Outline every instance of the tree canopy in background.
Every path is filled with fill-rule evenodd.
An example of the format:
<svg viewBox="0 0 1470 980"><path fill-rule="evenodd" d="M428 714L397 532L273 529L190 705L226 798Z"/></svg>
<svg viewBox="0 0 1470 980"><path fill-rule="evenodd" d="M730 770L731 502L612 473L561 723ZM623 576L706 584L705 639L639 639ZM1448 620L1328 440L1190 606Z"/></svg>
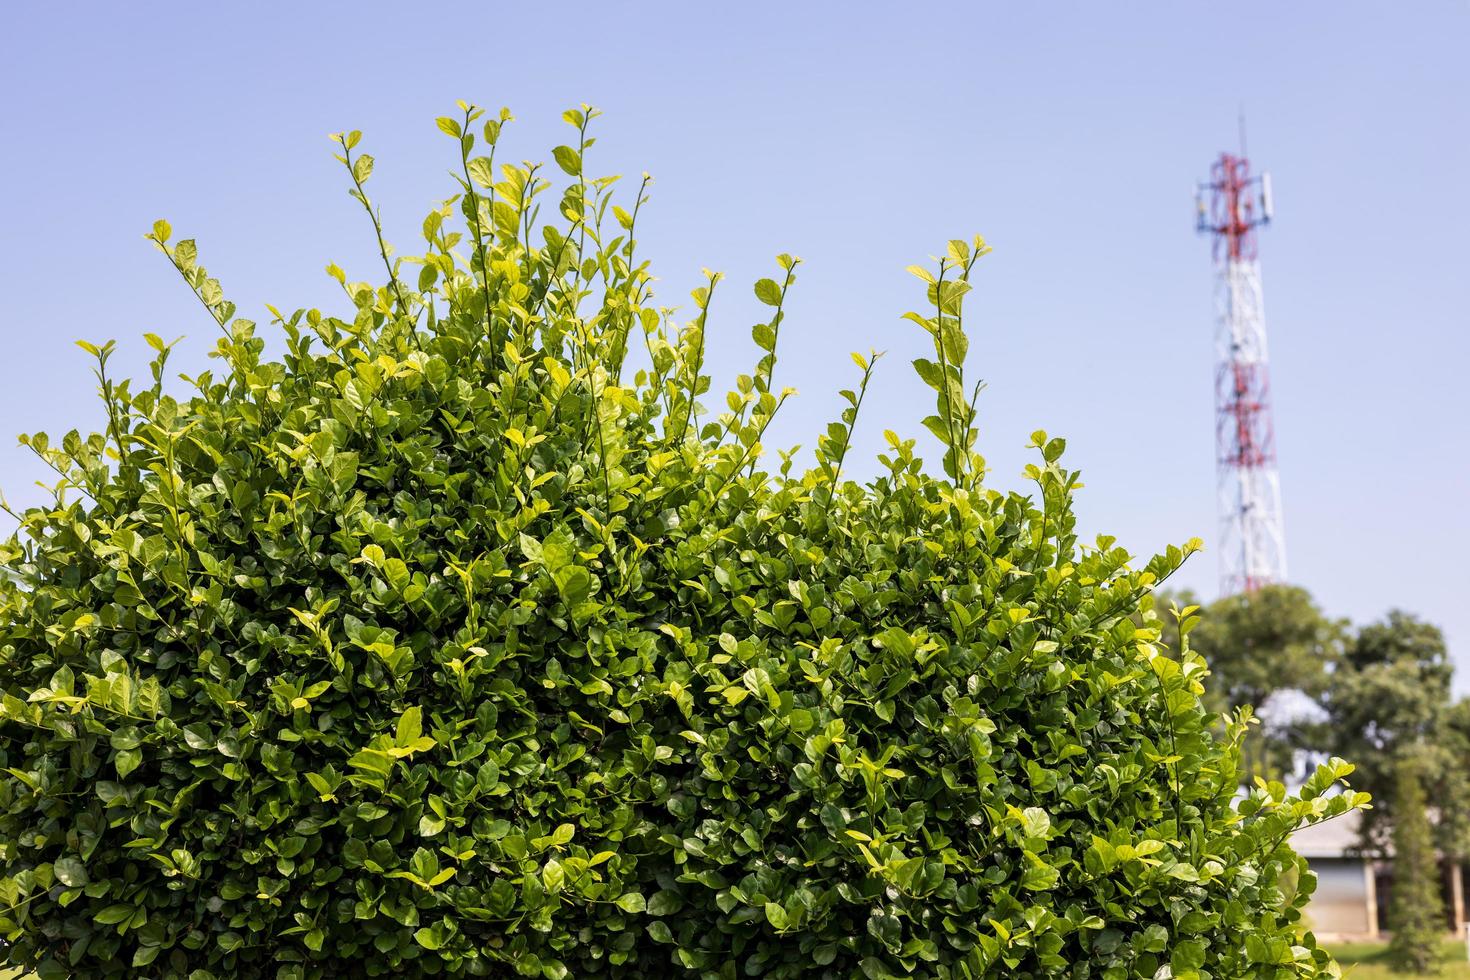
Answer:
<svg viewBox="0 0 1470 980"><path fill-rule="evenodd" d="M1364 626L1347 646L1322 700L1327 719L1309 734L1324 752L1351 751L1360 768L1358 779L1374 790L1375 807L1363 814L1364 845L1370 852L1385 853L1392 825L1401 808L1394 791L1397 769L1409 767L1423 783L1435 810L1435 844L1449 855L1467 855L1467 823L1470 813L1470 701L1452 702L1452 666L1443 634L1438 628L1402 611L1393 611L1382 621Z"/></svg>
<svg viewBox="0 0 1470 980"><path fill-rule="evenodd" d="M1354 782L1374 795L1374 807L1362 815L1362 846L1368 853L1388 854L1402 766L1412 767L1434 809L1434 845L1449 855L1470 855L1470 699L1452 699L1453 664L1441 629L1401 609L1354 630L1345 621L1328 618L1303 587L1274 586L1217 601L1201 612L1201 624L1190 637L1217 680L1208 695L1223 712L1251 705L1263 714L1262 736L1247 750L1244 773L1291 780L1302 758L1331 754L1353 759L1359 770ZM1193 604L1192 595L1166 595L1162 605ZM1163 643L1178 642L1166 629Z"/></svg>
<svg viewBox="0 0 1470 980"><path fill-rule="evenodd" d="M1261 734L1247 746L1243 775L1247 784L1257 775L1270 779L1294 777L1297 753L1311 740L1304 734L1321 715L1319 703L1349 636L1348 623L1326 616L1306 589L1294 586L1272 585L1257 591L1223 598L1203 609L1199 626L1192 635L1192 643L1210 666L1213 678L1206 698L1214 710L1226 713L1249 705L1261 724ZM1191 605L1198 602L1191 593L1166 594L1161 605ZM1165 643L1175 643L1174 635L1165 635Z"/></svg>
<svg viewBox="0 0 1470 980"><path fill-rule="evenodd" d="M1262 706L1275 693L1297 689L1310 696L1320 695L1326 684L1328 667L1341 657L1347 623L1325 616L1306 589L1294 586L1268 586L1255 592L1226 597L1210 605L1192 639L1196 649L1205 657L1216 677L1210 692L1221 709L1241 705Z"/></svg>
<svg viewBox="0 0 1470 980"><path fill-rule="evenodd" d="M1314 878L1286 843L1295 829L1362 805L1361 794L1329 792L1353 767L1333 759L1293 797L1278 782L1237 794L1245 713L1221 720L1203 705L1205 665L1186 643L1165 657L1148 597L1195 545L1138 564L1110 538L1078 541L1062 441L1036 432L1029 496L984 485L963 302L984 242L958 240L918 276L928 303L907 316L933 349L913 365L935 395L925 426L943 447L942 475L925 469L911 440L889 431L879 477L862 486L845 477L848 447L877 358L859 356L846 410L819 435L814 466L764 468L763 433L789 394L775 357L799 260L785 255L753 291L769 312L753 330L755 366L708 412L704 344L719 276L709 273L683 322L651 302L651 275L633 243L648 184L615 204L616 178L588 176L590 108L566 113L575 136L544 165L496 163L509 115L466 106L437 124L452 142L459 187L424 219L422 252L393 257L365 188L375 169L354 131L336 137L354 198L368 217L384 263L371 283L329 266L345 293L341 311L271 312L286 351L280 361L166 222L150 236L220 328L214 365L174 395L160 338L150 380L116 379L107 368L113 345L85 345L97 361L103 432L26 440L58 473L54 502L24 512L0 560L0 923L9 960L49 976L279 977L421 976L1118 977L1333 977L1331 958L1297 927Z"/></svg>

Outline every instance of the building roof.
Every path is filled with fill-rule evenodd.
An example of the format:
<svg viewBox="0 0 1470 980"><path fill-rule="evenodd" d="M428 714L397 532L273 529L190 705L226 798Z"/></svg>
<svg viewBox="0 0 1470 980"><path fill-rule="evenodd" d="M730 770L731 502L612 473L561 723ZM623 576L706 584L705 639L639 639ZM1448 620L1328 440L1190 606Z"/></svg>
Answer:
<svg viewBox="0 0 1470 980"><path fill-rule="evenodd" d="M1331 858L1354 857L1353 850L1358 846L1362 815L1360 811L1354 810L1336 818L1303 828L1292 835L1290 841L1292 847L1302 856L1308 858Z"/></svg>

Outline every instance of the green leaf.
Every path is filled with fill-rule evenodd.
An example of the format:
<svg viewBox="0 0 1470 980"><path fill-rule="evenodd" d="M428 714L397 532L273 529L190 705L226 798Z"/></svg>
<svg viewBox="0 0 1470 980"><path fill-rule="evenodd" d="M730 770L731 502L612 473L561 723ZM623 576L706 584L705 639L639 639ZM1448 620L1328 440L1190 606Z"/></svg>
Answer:
<svg viewBox="0 0 1470 980"><path fill-rule="evenodd" d="M1038 807L1028 807L1023 811L1021 823L1023 835L1027 838L1045 839L1049 836L1051 824L1049 816L1046 811Z"/></svg>
<svg viewBox="0 0 1470 980"><path fill-rule="evenodd" d="M394 742L398 746L404 746L412 744L420 738L422 732L421 709L415 706L405 710L398 720Z"/></svg>
<svg viewBox="0 0 1470 980"><path fill-rule="evenodd" d="M776 347L777 339L775 331L769 324L762 323L755 325L752 329L753 338L759 348L768 352L773 352Z"/></svg>
<svg viewBox="0 0 1470 980"><path fill-rule="evenodd" d="M1030 852L1024 852L1028 863L1021 878L1021 886L1026 889L1036 891L1050 890L1056 887L1060 879L1060 870L1046 863L1040 858Z"/></svg>
<svg viewBox="0 0 1470 980"><path fill-rule="evenodd" d="M469 160L466 165L467 170L472 180L482 188L491 188L495 182L492 160L485 157L476 157Z"/></svg>
<svg viewBox="0 0 1470 980"><path fill-rule="evenodd" d="M754 285L754 291L757 298L763 303L770 306L777 307L781 305L782 297L781 287L773 280L768 278L763 278L756 281Z"/></svg>
<svg viewBox="0 0 1470 980"><path fill-rule="evenodd" d="M140 749L130 749L117 752L114 758L114 763L119 779L126 779L142 762L142 753Z"/></svg>
<svg viewBox="0 0 1470 980"><path fill-rule="evenodd" d="M85 865L79 858L72 856L68 856L57 859L54 863L53 868L57 880L69 887L81 887L87 885L91 880L87 872Z"/></svg>
<svg viewBox="0 0 1470 980"><path fill-rule="evenodd" d="M110 905L94 916L95 922L102 925L114 925L131 919L137 910L133 905L122 903Z"/></svg>
<svg viewBox="0 0 1470 980"><path fill-rule="evenodd" d="M563 171L572 176L579 176L581 172L581 157L577 150L571 147L563 145L553 148L553 155L557 163Z"/></svg>
<svg viewBox="0 0 1470 980"><path fill-rule="evenodd" d="M683 901L677 892L667 889L656 892L647 902L647 913L654 916L667 916L674 915L683 905Z"/></svg>
<svg viewBox="0 0 1470 980"><path fill-rule="evenodd" d="M1170 965L1176 977L1188 970L1198 970L1205 965L1206 953L1204 944L1197 940L1189 940L1176 943L1171 952Z"/></svg>

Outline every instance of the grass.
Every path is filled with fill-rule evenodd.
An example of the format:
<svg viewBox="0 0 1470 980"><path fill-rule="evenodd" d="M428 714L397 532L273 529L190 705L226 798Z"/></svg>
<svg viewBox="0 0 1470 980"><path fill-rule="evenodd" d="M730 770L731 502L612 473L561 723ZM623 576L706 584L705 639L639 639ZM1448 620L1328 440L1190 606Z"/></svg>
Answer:
<svg viewBox="0 0 1470 980"><path fill-rule="evenodd" d="M1343 969L1344 977L1348 980L1385 980L1407 976L1392 972L1389 965L1386 942L1366 944L1344 944L1329 947ZM1466 946L1463 939L1444 942L1440 950L1441 971L1437 976L1443 980L1470 980L1470 963L1466 959Z"/></svg>

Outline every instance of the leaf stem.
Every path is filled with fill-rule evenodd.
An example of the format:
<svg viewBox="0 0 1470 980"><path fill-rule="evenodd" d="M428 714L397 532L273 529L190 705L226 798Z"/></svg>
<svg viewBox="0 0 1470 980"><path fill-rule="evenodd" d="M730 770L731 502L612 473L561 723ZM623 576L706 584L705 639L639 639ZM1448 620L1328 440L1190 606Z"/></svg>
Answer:
<svg viewBox="0 0 1470 980"><path fill-rule="evenodd" d="M403 294L400 283L388 254L388 248L383 236L380 218L367 197L353 164L348 140L344 139L342 143L346 167L354 185L354 196L363 206L368 215L373 226L380 254L401 316L410 320L409 334L416 348L423 350L417 334L416 322L410 315L410 308Z"/></svg>

